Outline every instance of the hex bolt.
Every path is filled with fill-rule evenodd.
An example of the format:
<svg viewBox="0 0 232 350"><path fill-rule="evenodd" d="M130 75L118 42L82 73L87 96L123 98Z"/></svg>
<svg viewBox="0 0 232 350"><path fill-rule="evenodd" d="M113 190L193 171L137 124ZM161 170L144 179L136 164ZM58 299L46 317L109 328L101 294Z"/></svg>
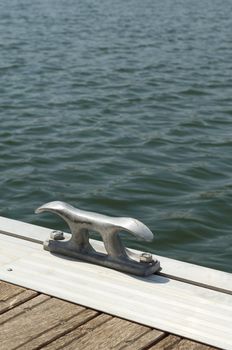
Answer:
<svg viewBox="0 0 232 350"><path fill-rule="evenodd" d="M63 240L65 239L64 234L62 231L60 231L54 230L56 231L52 231L50 235L50 238L54 240Z"/></svg>
<svg viewBox="0 0 232 350"><path fill-rule="evenodd" d="M150 263L154 261L152 254L148 253L141 253L140 258L140 262L146 263Z"/></svg>

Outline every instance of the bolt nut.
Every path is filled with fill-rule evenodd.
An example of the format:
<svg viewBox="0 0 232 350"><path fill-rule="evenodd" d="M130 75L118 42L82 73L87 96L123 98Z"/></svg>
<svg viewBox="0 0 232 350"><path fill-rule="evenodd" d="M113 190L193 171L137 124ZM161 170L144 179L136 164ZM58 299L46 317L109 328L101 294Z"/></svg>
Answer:
<svg viewBox="0 0 232 350"><path fill-rule="evenodd" d="M153 256L152 258L152 254L148 253L142 253L140 256L140 262L146 263L150 263L154 261Z"/></svg>
<svg viewBox="0 0 232 350"><path fill-rule="evenodd" d="M52 231L50 235L50 238L54 240L62 240L66 237L64 237L64 233L62 231L58 231L54 230L56 231Z"/></svg>

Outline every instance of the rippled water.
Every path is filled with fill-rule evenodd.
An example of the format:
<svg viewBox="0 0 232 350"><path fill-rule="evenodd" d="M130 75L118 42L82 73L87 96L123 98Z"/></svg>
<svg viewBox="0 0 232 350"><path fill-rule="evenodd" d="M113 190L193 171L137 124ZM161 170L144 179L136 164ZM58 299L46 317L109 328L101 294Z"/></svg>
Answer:
<svg viewBox="0 0 232 350"><path fill-rule="evenodd" d="M2 0L0 4L0 169L0 215L42 225L66 229L65 225L53 215L36 216L33 212L36 207L48 201L60 199L81 208L100 212L115 216L132 216L141 220L157 233L156 240L149 245L128 237L127 244L132 247L149 250L162 255L231 272L232 248L231 228L232 224L232 181L231 177L232 167L232 2L212 0L147 0L143 1L133 0L36 0Z"/></svg>

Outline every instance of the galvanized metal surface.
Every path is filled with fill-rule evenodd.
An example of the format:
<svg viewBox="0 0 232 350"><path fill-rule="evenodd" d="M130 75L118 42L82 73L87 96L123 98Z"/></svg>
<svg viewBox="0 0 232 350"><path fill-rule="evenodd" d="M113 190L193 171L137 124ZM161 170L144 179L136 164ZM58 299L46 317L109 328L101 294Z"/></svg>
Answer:
<svg viewBox="0 0 232 350"><path fill-rule="evenodd" d="M201 285L213 289L223 291L229 294L232 294L232 275L228 273L179 261L156 255L157 259L160 261L162 268L160 275L173 279L175 279L193 284ZM53 230L39 226L34 225L15 220L9 219L4 217L0 217L0 231L6 235L9 236L17 237L25 241L35 242L41 245L48 238ZM95 249L104 253L105 251L103 243L95 240L89 240ZM71 234L65 233L65 237L69 238ZM133 252L140 254L140 252L130 249ZM0 257L0 261L6 257Z"/></svg>
<svg viewBox="0 0 232 350"><path fill-rule="evenodd" d="M119 232L124 231L128 232L141 239L149 241L153 240L153 233L141 222L133 218L121 217L112 217L78 209L64 202L56 201L44 204L35 211L39 213L48 211L58 215L67 222L71 232L71 237L66 239L61 232L54 234L53 231L49 238L45 240L43 245L45 250L86 261L125 272L141 276L146 276L152 274L160 269L159 261L150 255L148 260L148 254L143 255L134 253L130 255L130 251L124 247L123 243L120 238ZM90 231L98 232L103 240L106 253L99 252L95 250L90 241Z"/></svg>
<svg viewBox="0 0 232 350"><path fill-rule="evenodd" d="M0 235L0 256L4 258L0 262L0 279L83 305L130 320L186 337L195 340L225 349L231 350L232 344L231 326L232 322L232 296L227 294L192 285L161 276L153 275L146 278L137 277L91 264L53 255L49 252L43 250L42 245L26 241L5 235Z"/></svg>

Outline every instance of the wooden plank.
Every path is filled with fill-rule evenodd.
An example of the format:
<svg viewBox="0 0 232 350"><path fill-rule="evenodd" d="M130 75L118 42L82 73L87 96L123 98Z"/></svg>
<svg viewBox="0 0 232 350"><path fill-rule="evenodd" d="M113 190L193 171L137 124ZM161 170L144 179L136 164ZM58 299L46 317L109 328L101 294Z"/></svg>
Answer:
<svg viewBox="0 0 232 350"><path fill-rule="evenodd" d="M109 320L112 319L112 316L105 314L100 314L100 315L94 318L82 325L76 328L72 331L58 338L50 343L46 346L43 347L43 350L54 350L65 349L66 347L68 350L72 343L77 341L80 337L82 337L87 334L92 338L92 334L93 330Z"/></svg>
<svg viewBox="0 0 232 350"><path fill-rule="evenodd" d="M29 290L25 290L25 291L11 298L4 302L0 302L0 314L1 314L23 303L35 297L39 293Z"/></svg>
<svg viewBox="0 0 232 350"><path fill-rule="evenodd" d="M38 293L34 291L30 290L27 290L21 287L6 283L2 281L0 281L0 314L1 314L13 308L18 305L23 303L38 295Z"/></svg>
<svg viewBox="0 0 232 350"><path fill-rule="evenodd" d="M3 302L7 301L7 300L12 298L25 291L25 288L19 287L21 286L17 286L4 282L5 281L0 281L0 301Z"/></svg>
<svg viewBox="0 0 232 350"><path fill-rule="evenodd" d="M59 315L60 320L59 321L59 325L49 329L42 334L37 336L26 344L22 345L22 350L24 350L26 345L26 349L30 350L40 348L42 347L44 349L46 345L51 343L52 342L56 340L75 329L76 329L83 324L89 320L97 316L98 312L90 309L86 309L81 312L75 316L70 319L64 320L63 321L63 317L61 313ZM54 349L54 347L51 348Z"/></svg>
<svg viewBox="0 0 232 350"><path fill-rule="evenodd" d="M0 315L0 325L2 325L7 322L13 319L18 317L23 314L24 315L30 310L32 310L37 306L41 304L50 299L50 297L45 295L38 295L38 296L22 304L21 304L14 308ZM2 333L0 333L0 338L2 335Z"/></svg>
<svg viewBox="0 0 232 350"><path fill-rule="evenodd" d="M132 342L128 345L124 347L123 346L123 350L140 350L147 349L147 348L155 343L159 342L165 335L165 333L161 331L155 329L151 329L153 330L150 330L137 339Z"/></svg>
<svg viewBox="0 0 232 350"><path fill-rule="evenodd" d="M203 345L205 344L195 342L187 339L182 339L178 344L175 350L187 350L185 349L192 350L218 350L218 348L207 346L209 345Z"/></svg>
<svg viewBox="0 0 232 350"><path fill-rule="evenodd" d="M166 349L171 350L176 350L179 343L180 343L181 339L180 337L173 335L169 335L153 346L148 349L151 350L162 350ZM187 347L185 350L189 350Z"/></svg>
<svg viewBox="0 0 232 350"><path fill-rule="evenodd" d="M166 349L171 350L218 350L218 348L208 346L201 343L195 342L187 339L183 339L180 337L173 335L169 335L151 347L149 347L149 350L162 350Z"/></svg>
<svg viewBox="0 0 232 350"><path fill-rule="evenodd" d="M113 318L94 329L91 333L91 337L89 333L75 340L70 344L68 346L64 346L63 349L73 350L82 349L89 350L96 349L100 350L111 349L121 349L127 346L132 344L139 338L150 330L148 327L117 318Z"/></svg>
<svg viewBox="0 0 232 350"><path fill-rule="evenodd" d="M0 316L1 331L0 336L1 350L8 350L16 347L17 343L17 349L34 349L42 346L48 343L76 327L92 317L96 316L97 312L95 311L89 310L77 305L53 298L49 298L48 296L41 295Z"/></svg>

